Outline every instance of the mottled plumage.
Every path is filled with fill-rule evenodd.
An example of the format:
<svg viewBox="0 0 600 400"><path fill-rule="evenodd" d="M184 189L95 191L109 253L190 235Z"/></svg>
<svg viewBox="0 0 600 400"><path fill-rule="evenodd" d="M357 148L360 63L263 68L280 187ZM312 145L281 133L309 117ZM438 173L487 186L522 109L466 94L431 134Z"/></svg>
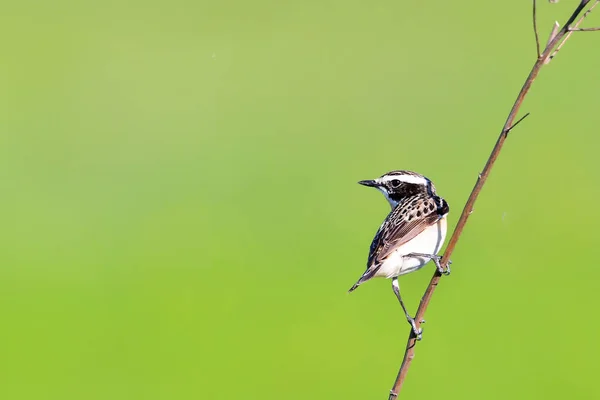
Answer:
<svg viewBox="0 0 600 400"><path fill-rule="evenodd" d="M402 199L399 203L390 213L377 232L371 245L367 265L369 271L375 273L383 260L399 247L413 239L428 227L433 225L448 213L449 209L448 205L445 200L437 196L432 197L422 194L412 196Z"/></svg>
<svg viewBox="0 0 600 400"><path fill-rule="evenodd" d="M375 187L383 193L391 206L392 210L379 228L371 244L367 264L367 269L357 282L349 289L350 293L363 283L374 277L393 278L393 288L406 314L408 320L412 324L416 334L419 334L401 299L397 277L421 268L433 258L440 272L444 271L439 265L437 253L443 244L446 234L446 216L450 210L446 201L437 195L433 183L422 175L409 171L392 171L377 179L358 182L366 186Z"/></svg>

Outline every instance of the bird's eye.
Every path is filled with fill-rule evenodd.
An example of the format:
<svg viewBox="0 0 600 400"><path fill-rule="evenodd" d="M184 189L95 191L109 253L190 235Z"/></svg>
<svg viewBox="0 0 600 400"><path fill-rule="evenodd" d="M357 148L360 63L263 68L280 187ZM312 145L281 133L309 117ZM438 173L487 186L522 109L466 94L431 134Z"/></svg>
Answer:
<svg viewBox="0 0 600 400"><path fill-rule="evenodd" d="M395 188L397 188L399 185L400 187L401 181L397 179L393 179L395 180L391 180L391 186Z"/></svg>

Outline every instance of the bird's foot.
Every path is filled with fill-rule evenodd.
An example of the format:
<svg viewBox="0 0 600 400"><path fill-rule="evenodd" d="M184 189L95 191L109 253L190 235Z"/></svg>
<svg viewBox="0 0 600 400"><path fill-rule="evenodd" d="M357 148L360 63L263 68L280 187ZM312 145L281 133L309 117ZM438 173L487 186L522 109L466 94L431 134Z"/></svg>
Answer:
<svg viewBox="0 0 600 400"><path fill-rule="evenodd" d="M441 257L439 256L435 256L431 258L434 262L439 273L446 276L450 275L451 271L450 266L452 263L451 259L447 262L445 268L441 265Z"/></svg>
<svg viewBox="0 0 600 400"><path fill-rule="evenodd" d="M442 257L434 254L412 253L411 253L406 256L410 257L414 257L429 258L434 262L439 273L443 275L450 275L450 266L453 262L449 260L446 264L445 268L441 265L441 261Z"/></svg>
<svg viewBox="0 0 600 400"><path fill-rule="evenodd" d="M422 334L423 330L420 328L418 328L414 319L415 318L408 317L407 322L411 325L413 333L413 335L417 338L415 339L420 341L422 338Z"/></svg>

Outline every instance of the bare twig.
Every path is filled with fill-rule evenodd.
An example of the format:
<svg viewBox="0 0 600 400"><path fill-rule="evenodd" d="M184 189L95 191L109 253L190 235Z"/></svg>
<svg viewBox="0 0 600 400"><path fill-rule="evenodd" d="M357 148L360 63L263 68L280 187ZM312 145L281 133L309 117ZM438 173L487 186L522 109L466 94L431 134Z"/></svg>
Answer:
<svg viewBox="0 0 600 400"><path fill-rule="evenodd" d="M558 21L555 21L553 25L552 29L547 42L546 45L546 49L548 46L552 41L554 39L560 28L560 23L559 25Z"/></svg>
<svg viewBox="0 0 600 400"><path fill-rule="evenodd" d="M537 11L536 0L532 0L533 12L533 28L535 36L536 48L536 52L538 59L540 56L540 45L538 32L537 23Z"/></svg>
<svg viewBox="0 0 600 400"><path fill-rule="evenodd" d="M569 31L571 32L582 31L580 32L591 31L599 31L600 29L600 27L594 27L590 28L570 28Z"/></svg>
<svg viewBox="0 0 600 400"><path fill-rule="evenodd" d="M555 22L552 29L545 49L547 49L548 48L550 44L556 36L560 28L560 24L556 20ZM551 61L552 57L548 57L544 60L544 64L548 64Z"/></svg>
<svg viewBox="0 0 600 400"><path fill-rule="evenodd" d="M556 55L564 45L570 37L573 32L579 30L578 27L589 14L600 2L600 0L596 0L593 4L581 17L572 28L569 23L567 27L568 32L564 38L560 43L556 49L552 54L546 61L546 64L550 62ZM585 2L586 6L590 0L589 0Z"/></svg>
<svg viewBox="0 0 600 400"><path fill-rule="evenodd" d="M521 106L540 70L556 45L569 33L569 27L591 0L581 0L571 16L563 26L556 34L537 59L523 85L511 109L495 145L489 157L483 170L479 175L474 187L464 207L441 261L441 265L446 267L470 215L473 211L473 207L507 138L507 133L517 124L513 122ZM393 387L390 392L389 400L394 400L400 391L414 356L415 346L418 341L411 328L402 363ZM442 275L436 268L421 300L414 319L418 328L419 328L432 296ZM594 7L600 0L596 0Z"/></svg>

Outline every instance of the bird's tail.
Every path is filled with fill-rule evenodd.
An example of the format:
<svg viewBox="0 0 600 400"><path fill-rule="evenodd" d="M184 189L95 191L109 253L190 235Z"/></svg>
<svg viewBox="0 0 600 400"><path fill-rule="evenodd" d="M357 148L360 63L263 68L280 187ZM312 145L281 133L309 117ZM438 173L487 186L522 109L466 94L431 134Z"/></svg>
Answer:
<svg viewBox="0 0 600 400"><path fill-rule="evenodd" d="M373 269L368 269L359 279L348 291L348 293L349 293L355 290L358 286L374 277L375 273L377 272L378 268L371 268Z"/></svg>
<svg viewBox="0 0 600 400"><path fill-rule="evenodd" d="M360 286L360 284L363 282L360 282L360 280L356 282L348 291L348 293L350 293Z"/></svg>

